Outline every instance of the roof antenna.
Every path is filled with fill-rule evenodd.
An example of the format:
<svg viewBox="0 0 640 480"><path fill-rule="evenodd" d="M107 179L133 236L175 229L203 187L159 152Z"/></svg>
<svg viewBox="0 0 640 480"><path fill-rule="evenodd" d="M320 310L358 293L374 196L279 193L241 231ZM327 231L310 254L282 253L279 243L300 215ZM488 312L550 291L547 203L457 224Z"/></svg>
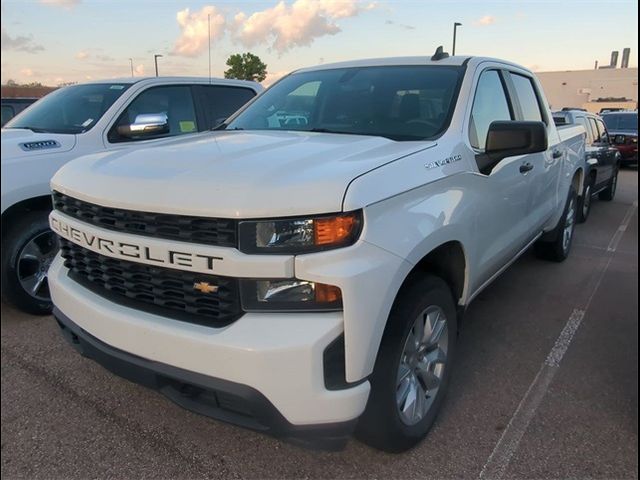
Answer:
<svg viewBox="0 0 640 480"><path fill-rule="evenodd" d="M432 61L436 61L444 59L449 57L448 53L443 51L443 46L438 46L436 50L434 55L431 58Z"/></svg>

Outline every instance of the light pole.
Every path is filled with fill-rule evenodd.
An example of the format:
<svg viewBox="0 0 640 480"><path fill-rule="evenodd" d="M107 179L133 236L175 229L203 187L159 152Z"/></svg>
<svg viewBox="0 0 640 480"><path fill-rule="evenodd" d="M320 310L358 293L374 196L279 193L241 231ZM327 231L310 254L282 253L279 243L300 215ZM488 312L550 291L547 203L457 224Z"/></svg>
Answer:
<svg viewBox="0 0 640 480"><path fill-rule="evenodd" d="M157 54L155 54L154 57L155 68L155 72L156 78L158 75L158 64L157 60L159 57L163 57L163 55Z"/></svg>
<svg viewBox="0 0 640 480"><path fill-rule="evenodd" d="M133 62L132 58L129 58L130 63L131 75L133 78L134 76Z"/></svg>
<svg viewBox="0 0 640 480"><path fill-rule="evenodd" d="M454 24L453 37L453 41L452 56L455 56L456 48L456 31L458 26L462 26L462 24L458 22L455 22Z"/></svg>

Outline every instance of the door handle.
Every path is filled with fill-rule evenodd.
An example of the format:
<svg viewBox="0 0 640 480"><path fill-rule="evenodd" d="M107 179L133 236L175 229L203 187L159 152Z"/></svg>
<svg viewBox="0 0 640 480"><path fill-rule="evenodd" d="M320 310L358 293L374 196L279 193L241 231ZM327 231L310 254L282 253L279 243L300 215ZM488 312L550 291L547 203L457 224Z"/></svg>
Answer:
<svg viewBox="0 0 640 480"><path fill-rule="evenodd" d="M526 173L530 171L534 168L534 165L528 162L527 162L523 164L522 164L519 169L520 173Z"/></svg>
<svg viewBox="0 0 640 480"><path fill-rule="evenodd" d="M552 158L555 159L562 157L563 154L564 153L559 150L554 150L552 154Z"/></svg>

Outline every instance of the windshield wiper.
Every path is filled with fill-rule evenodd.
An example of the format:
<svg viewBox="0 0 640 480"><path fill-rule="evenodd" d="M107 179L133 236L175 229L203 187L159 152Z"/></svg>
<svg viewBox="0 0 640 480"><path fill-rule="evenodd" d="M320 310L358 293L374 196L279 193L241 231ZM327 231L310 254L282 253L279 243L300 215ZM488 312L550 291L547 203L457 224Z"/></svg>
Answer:
<svg viewBox="0 0 640 480"><path fill-rule="evenodd" d="M13 129L26 129L31 131L35 133L47 133L49 132L45 129L38 128L34 127L24 126L18 126L16 127L12 126L10 127L4 127L2 128Z"/></svg>
<svg viewBox="0 0 640 480"><path fill-rule="evenodd" d="M347 132L343 131L333 130L325 128L311 128L313 129L305 130L292 130L295 131L301 131L305 132L322 133L340 134L357 135L364 135L366 134L359 133Z"/></svg>

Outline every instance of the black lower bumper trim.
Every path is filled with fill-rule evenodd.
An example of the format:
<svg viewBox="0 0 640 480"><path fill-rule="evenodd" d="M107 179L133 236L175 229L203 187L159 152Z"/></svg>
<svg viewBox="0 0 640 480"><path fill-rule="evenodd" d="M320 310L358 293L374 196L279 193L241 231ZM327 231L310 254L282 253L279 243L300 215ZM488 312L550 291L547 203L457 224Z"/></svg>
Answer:
<svg viewBox="0 0 640 480"><path fill-rule="evenodd" d="M299 445L333 451L343 448L354 429L357 419L347 422L304 426L294 425L287 421L271 402L262 394L252 387L208 376L139 357L110 346L94 337L77 325L58 309L54 307L54 315L67 341L83 355L95 361L117 375L134 382L159 391L181 407L203 415L275 436Z"/></svg>

